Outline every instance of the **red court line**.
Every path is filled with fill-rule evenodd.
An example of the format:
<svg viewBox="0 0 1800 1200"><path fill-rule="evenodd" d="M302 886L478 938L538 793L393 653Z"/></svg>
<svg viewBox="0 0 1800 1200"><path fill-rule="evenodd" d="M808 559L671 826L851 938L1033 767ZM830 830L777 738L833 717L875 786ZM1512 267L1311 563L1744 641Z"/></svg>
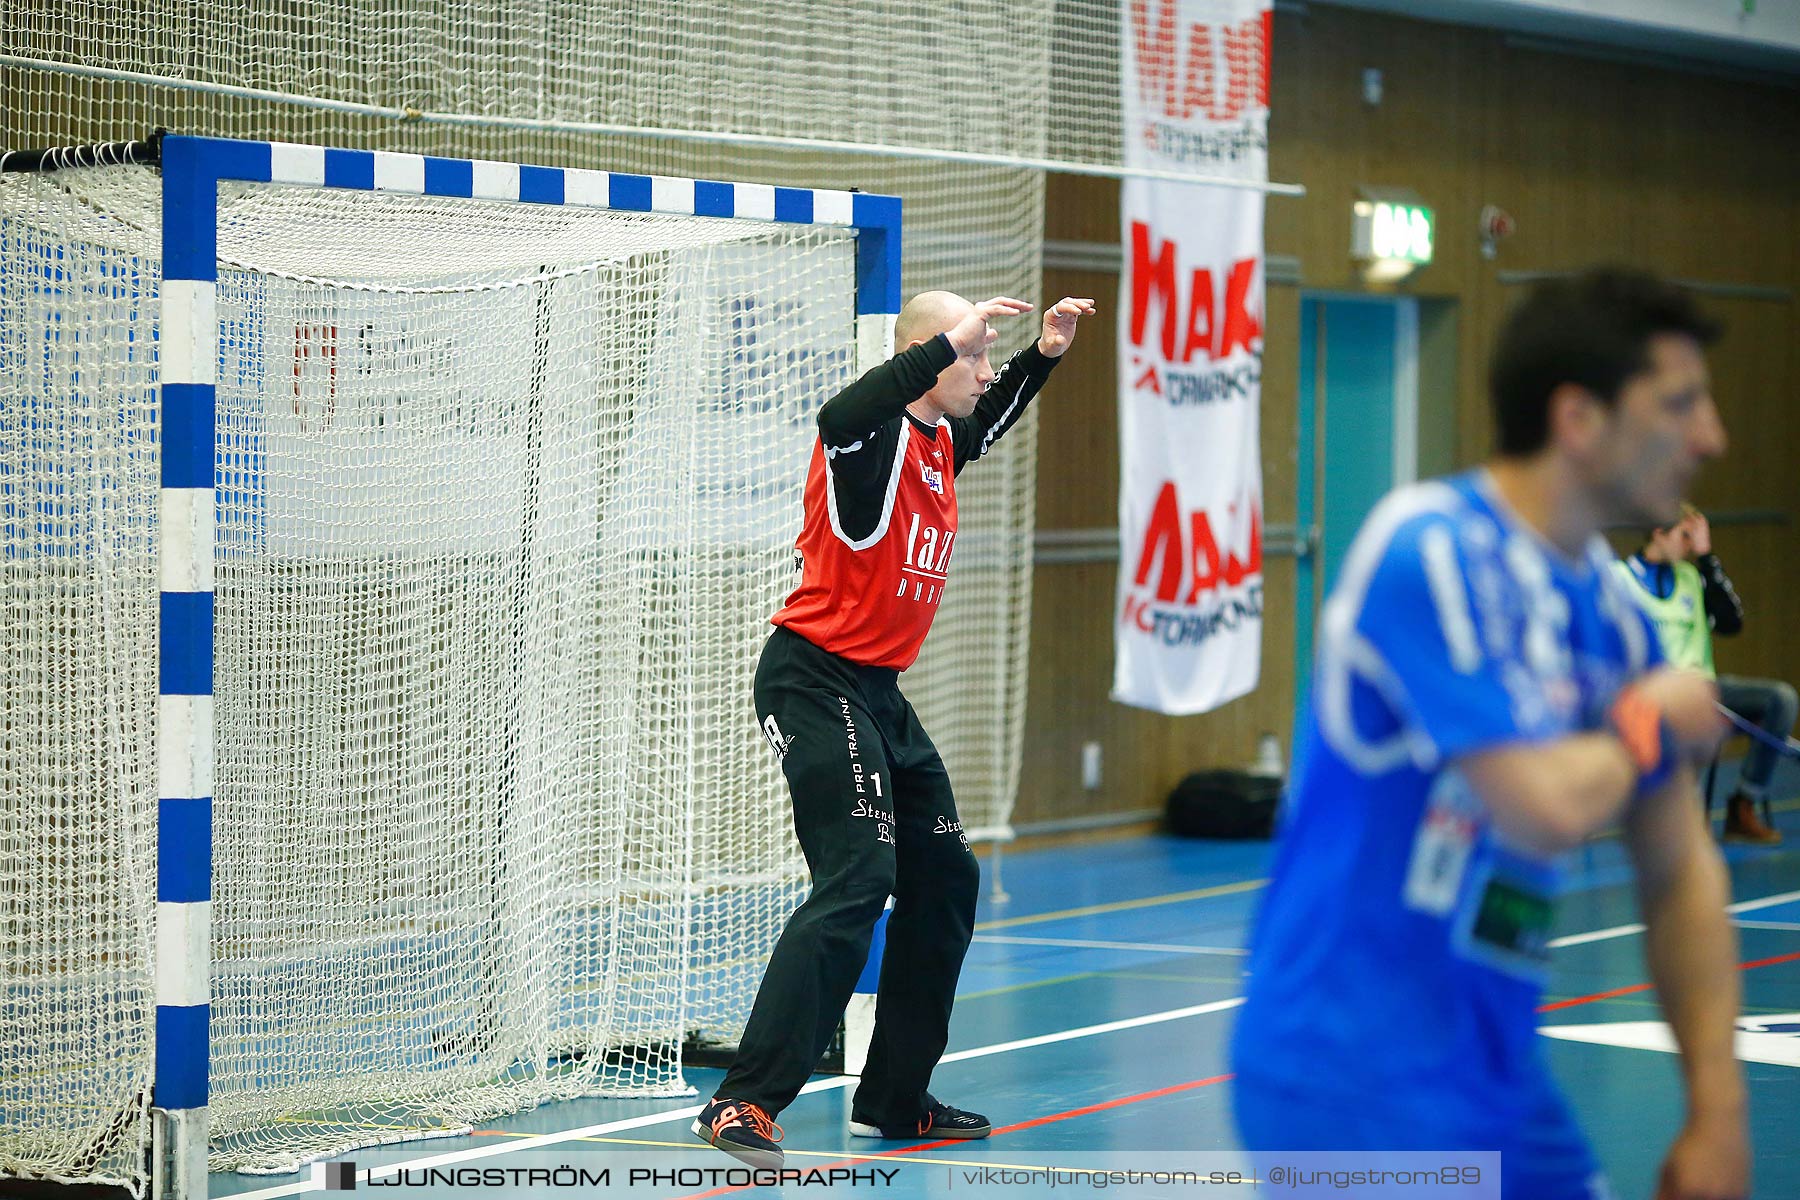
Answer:
<svg viewBox="0 0 1800 1200"><path fill-rule="evenodd" d="M993 1131L995 1135L1003 1134L1034 1127L1203 1087L1230 1080L1234 1076L1228 1073L1175 1085L1131 1096L1103 1102L1002 1127ZM953 1143L937 1143L944 1145Z"/></svg>
<svg viewBox="0 0 1800 1200"><path fill-rule="evenodd" d="M1212 1085L1230 1080L1232 1074L1222 1074L1065 1111L997 1128L992 1137ZM827 1170L968 1143L966 1139L945 1139L866 1155L848 1157L808 1169ZM1588 995L1539 1005L1538 1012L1549 1012L1649 990L1654 984L1642 983ZM1800 960L1800 951L1738 964L1741 971ZM689 1195L680 1200L702 1200L748 1190L746 1186L721 1188ZM476 1131L475 1136L484 1136L498 1131Z"/></svg>
<svg viewBox="0 0 1800 1200"><path fill-rule="evenodd" d="M1543 1013L1636 993L1651 989L1655 985L1647 982L1579 997L1540 1005L1536 1011Z"/></svg>
<svg viewBox="0 0 1800 1200"><path fill-rule="evenodd" d="M1073 1109L997 1128L992 1131L992 1137L1200 1088L1233 1079L1233 1074L1222 1074ZM972 1144L971 1139L945 1139L867 1155L847 1158L803 1169L824 1171L946 1147ZM748 1190L751 1185L724 1187L685 1196L680 1200L701 1200Z"/></svg>
<svg viewBox="0 0 1800 1200"><path fill-rule="evenodd" d="M1636 993L1651 989L1655 985L1648 982L1541 1005L1536 1011L1543 1013ZM1771 965L1800 960L1800 951L1747 962L1740 964L1739 970L1748 970Z"/></svg>
<svg viewBox="0 0 1800 1200"><path fill-rule="evenodd" d="M1757 960L1742 964L1742 969L1749 969L1791 961L1800 960L1800 951Z"/></svg>

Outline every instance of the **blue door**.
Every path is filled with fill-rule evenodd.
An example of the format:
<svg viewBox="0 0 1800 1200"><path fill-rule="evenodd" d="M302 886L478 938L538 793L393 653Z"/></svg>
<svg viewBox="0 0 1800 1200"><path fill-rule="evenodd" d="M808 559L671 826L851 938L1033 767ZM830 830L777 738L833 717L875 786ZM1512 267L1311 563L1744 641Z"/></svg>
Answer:
<svg viewBox="0 0 1800 1200"><path fill-rule="evenodd" d="M1413 298L1308 294L1302 296L1300 326L1297 523L1301 528L1318 527L1317 551L1302 561L1296 580L1296 701L1303 705L1311 673L1313 637L1320 603L1329 591L1356 532L1375 503L1393 487L1416 479L1418 410L1418 304Z"/></svg>

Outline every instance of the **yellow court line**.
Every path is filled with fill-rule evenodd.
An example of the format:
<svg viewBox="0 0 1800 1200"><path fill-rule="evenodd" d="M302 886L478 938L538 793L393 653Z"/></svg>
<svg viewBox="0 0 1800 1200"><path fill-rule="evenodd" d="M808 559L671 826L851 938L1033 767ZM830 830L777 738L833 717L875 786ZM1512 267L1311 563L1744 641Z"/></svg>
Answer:
<svg viewBox="0 0 1800 1200"><path fill-rule="evenodd" d="M1028 990L1067 983L1090 978L1098 978L1108 973L1096 972L1081 972L1058 977L1023 982L974 992L958 994L955 999L957 1003L983 998L1020 992Z"/></svg>
<svg viewBox="0 0 1800 1200"><path fill-rule="evenodd" d="M1177 975L1146 972L1110 971L1082 972L960 994L955 998L957 1003L1015 993L1033 989L1064 984L1087 979L1130 979L1187 984L1196 983L1241 983L1242 974L1226 977L1203 975Z"/></svg>
<svg viewBox="0 0 1800 1200"><path fill-rule="evenodd" d="M1114 979L1177 983L1183 984L1206 983L1233 984L1241 987L1244 981L1244 973L1224 977L1207 975L1182 976L1161 974L1150 972L1117 971L1105 973L1107 978Z"/></svg>
<svg viewBox="0 0 1800 1200"><path fill-rule="evenodd" d="M1269 882L1264 878L1126 901L1121 901L977 923L975 927L976 932L1015 927L1077 917L1124 911L1249 892L1263 888Z"/></svg>

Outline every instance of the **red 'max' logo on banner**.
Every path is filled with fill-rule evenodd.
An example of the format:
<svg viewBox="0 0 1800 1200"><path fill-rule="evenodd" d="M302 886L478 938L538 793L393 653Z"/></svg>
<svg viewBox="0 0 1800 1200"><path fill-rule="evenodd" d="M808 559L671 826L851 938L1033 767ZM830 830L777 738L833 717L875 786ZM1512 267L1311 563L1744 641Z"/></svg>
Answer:
<svg viewBox="0 0 1800 1200"><path fill-rule="evenodd" d="M1130 342L1141 349L1154 307L1161 312L1159 343L1164 361L1190 363L1200 352L1213 362L1227 357L1237 350L1252 352L1259 347L1263 331L1260 315L1248 306L1258 263L1256 258L1241 259L1229 265L1221 295L1211 269L1202 266L1187 273L1177 272L1178 246L1174 240L1156 239L1147 223L1131 222L1130 303Z"/></svg>
<svg viewBox="0 0 1800 1200"><path fill-rule="evenodd" d="M1258 190L1131 177L1121 191L1121 234L1125 255L1119 323L1122 554L1115 633L1114 699L1168 713L1202 713L1256 687L1260 665L1263 542L1259 431L1263 306L1262 196ZM1270 11L1260 0L1128 0L1121 6L1126 165L1185 175L1261 183L1266 177Z"/></svg>
<svg viewBox="0 0 1800 1200"><path fill-rule="evenodd" d="M1179 0L1133 0L1129 6L1140 96L1144 104L1166 118L1185 122L1198 115L1214 123L1226 123L1240 119L1249 108L1268 108L1271 11L1221 27L1192 21L1183 31L1178 19ZM1217 48L1223 48L1223 71L1219 70Z"/></svg>
<svg viewBox="0 0 1800 1200"><path fill-rule="evenodd" d="M1149 586L1151 573L1159 567L1153 595L1160 602L1195 605L1204 593L1222 586L1235 588L1262 570L1261 515L1252 503L1248 528L1248 545L1241 559L1235 546L1222 555L1210 515L1204 510L1183 511L1175 482L1166 480L1161 486L1137 560L1133 583L1141 590Z"/></svg>
<svg viewBox="0 0 1800 1200"><path fill-rule="evenodd" d="M1256 501L1249 501L1247 521L1236 520L1243 507L1233 503L1218 522L1206 509L1184 509L1175 481L1163 481L1141 542L1126 563L1132 581L1119 607L1119 623L1141 634L1154 635L1165 647L1200 643L1223 628L1236 629L1240 620L1259 618L1261 613L1262 517ZM1240 530L1241 544L1223 544L1215 529ZM1242 592L1235 599L1218 595L1223 591Z"/></svg>

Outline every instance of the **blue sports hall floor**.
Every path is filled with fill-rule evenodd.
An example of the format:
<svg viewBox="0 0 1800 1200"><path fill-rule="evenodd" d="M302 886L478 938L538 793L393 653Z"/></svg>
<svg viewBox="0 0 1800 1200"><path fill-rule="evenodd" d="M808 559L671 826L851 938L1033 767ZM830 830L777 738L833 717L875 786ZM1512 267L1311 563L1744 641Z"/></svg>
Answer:
<svg viewBox="0 0 1800 1200"><path fill-rule="evenodd" d="M699 1144L688 1130L700 1098L710 1095L719 1071L689 1068L695 1100L577 1101L544 1106L463 1137L354 1153L359 1168L405 1165L410 1169L564 1167L609 1172L607 1188L411 1185L386 1194L409 1197L604 1194L645 1198L769 1194L830 1196L1063 1196L1096 1190L1041 1175L980 1173L1094 1165L1155 1171L1186 1163L1238 1166L1224 1047L1242 984L1246 939L1269 861L1269 845L1141 836L1005 854L1003 905L984 897L976 938L962 976L948 1055L935 1074L932 1090L948 1102L989 1114L996 1133L983 1142L908 1144L851 1138L846 1131L848 1092L841 1079L820 1076L781 1117L788 1168L881 1171L875 1183L744 1188L719 1173L734 1162ZM1678 1128L1683 1106L1675 1057L1654 1047L1659 1015L1648 986L1630 878L1617 840L1597 840L1580 853L1559 913L1553 979L1543 1016L1547 1055L1622 1197L1651 1197L1661 1156ZM1774 806L1788 844L1774 848L1727 847L1744 983L1740 1049L1751 1092L1757 1197L1800 1198L1800 799ZM322 1185L309 1176L254 1177L213 1175L211 1193L248 1199L312 1193ZM1249 1188L1118 1187L1127 1196L1248 1194ZM1787 762L1778 795L1800 794L1800 769ZM632 1169L697 1173L629 1179Z"/></svg>

